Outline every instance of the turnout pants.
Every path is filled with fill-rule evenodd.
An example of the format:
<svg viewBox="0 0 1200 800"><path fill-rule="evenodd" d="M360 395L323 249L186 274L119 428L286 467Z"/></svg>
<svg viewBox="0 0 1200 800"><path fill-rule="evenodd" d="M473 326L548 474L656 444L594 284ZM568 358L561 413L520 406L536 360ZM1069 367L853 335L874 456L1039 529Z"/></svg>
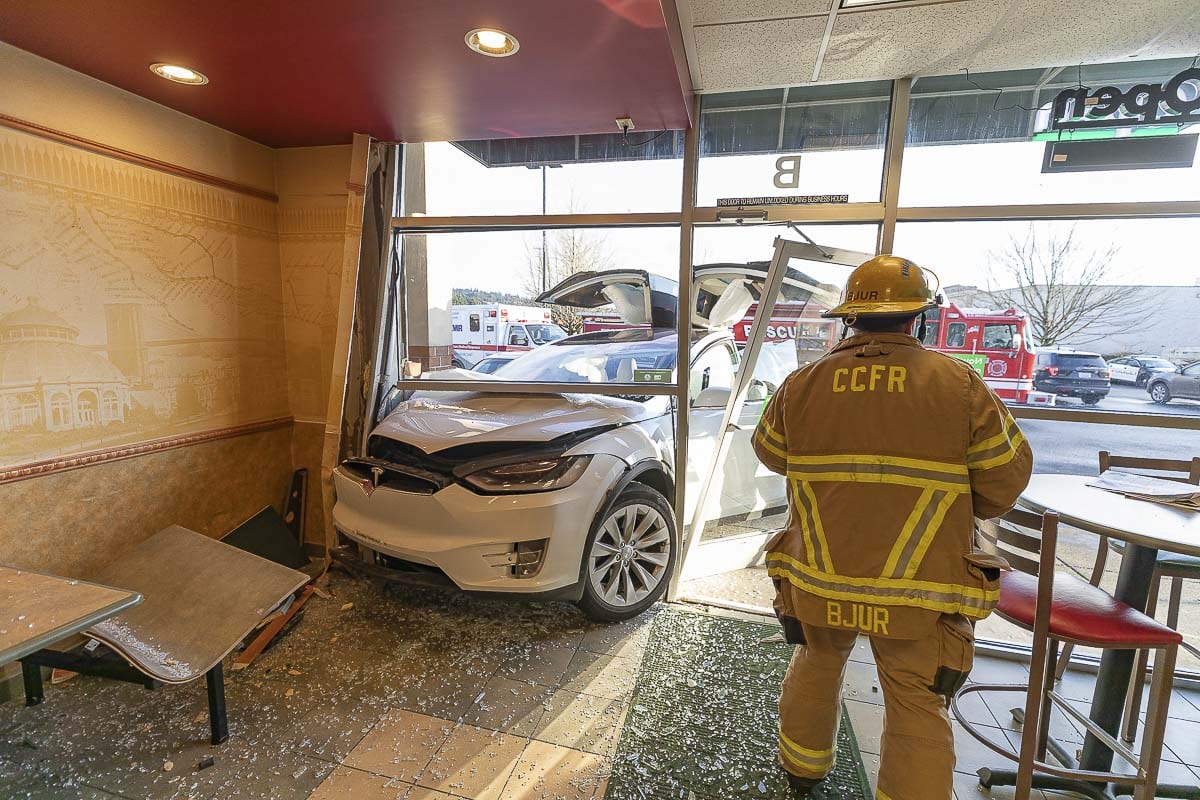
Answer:
<svg viewBox="0 0 1200 800"><path fill-rule="evenodd" d="M916 640L870 637L885 702L885 710L877 800L951 800L955 758L952 729L943 695L934 693L935 677L946 656L941 624L930 637ZM837 728L841 718L841 690L847 661L859 633L852 631L802 624L807 644L796 647L783 683L780 701L780 760L785 770L798 777L820 779L833 768Z"/></svg>

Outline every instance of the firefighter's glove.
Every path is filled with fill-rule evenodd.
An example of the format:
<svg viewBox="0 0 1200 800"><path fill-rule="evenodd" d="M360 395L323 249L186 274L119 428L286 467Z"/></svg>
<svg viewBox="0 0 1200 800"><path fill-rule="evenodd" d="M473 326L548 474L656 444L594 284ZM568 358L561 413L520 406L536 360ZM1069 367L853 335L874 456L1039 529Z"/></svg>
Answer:
<svg viewBox="0 0 1200 800"><path fill-rule="evenodd" d="M973 666L974 646L974 633L972 623L962 614L944 614L939 618L936 628L936 635L939 653L938 664L930 690L944 697L948 705L953 696L965 683Z"/></svg>
<svg viewBox="0 0 1200 800"><path fill-rule="evenodd" d="M791 604L787 602L781 580L773 578L772 580L776 593L773 605L776 616L782 627L785 642L792 645L805 645L806 641L801 623L791 610Z"/></svg>

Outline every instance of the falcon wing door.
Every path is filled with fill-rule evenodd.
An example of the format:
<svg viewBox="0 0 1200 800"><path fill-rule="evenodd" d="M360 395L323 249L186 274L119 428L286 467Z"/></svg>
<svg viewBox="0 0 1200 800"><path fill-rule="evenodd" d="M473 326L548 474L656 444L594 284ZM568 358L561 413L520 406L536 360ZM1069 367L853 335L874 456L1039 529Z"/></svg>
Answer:
<svg viewBox="0 0 1200 800"><path fill-rule="evenodd" d="M632 325L647 325L654 328L675 328L678 309L678 285L676 281L641 270L606 270L575 273L537 297L537 302L589 309L612 305L624 323Z"/></svg>

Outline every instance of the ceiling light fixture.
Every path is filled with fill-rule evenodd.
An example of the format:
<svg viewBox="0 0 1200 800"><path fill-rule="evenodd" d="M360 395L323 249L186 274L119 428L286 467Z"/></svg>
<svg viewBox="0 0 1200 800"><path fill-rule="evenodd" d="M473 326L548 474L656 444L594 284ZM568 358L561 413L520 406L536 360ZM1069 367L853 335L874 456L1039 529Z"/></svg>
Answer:
<svg viewBox="0 0 1200 800"><path fill-rule="evenodd" d="M189 85L203 85L209 82L208 77L197 71L181 66L160 62L150 64L149 69L155 74L169 81Z"/></svg>
<svg viewBox="0 0 1200 800"><path fill-rule="evenodd" d="M466 34L465 41L468 47L472 50L483 55L493 57L504 57L512 55L517 52L520 46L516 38L510 34L496 29L483 28L472 30Z"/></svg>

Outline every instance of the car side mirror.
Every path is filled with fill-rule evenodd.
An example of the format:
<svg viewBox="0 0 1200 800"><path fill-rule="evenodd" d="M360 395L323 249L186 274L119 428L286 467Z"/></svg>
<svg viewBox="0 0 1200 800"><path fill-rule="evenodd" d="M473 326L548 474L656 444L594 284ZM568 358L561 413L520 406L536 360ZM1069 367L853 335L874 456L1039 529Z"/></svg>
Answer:
<svg viewBox="0 0 1200 800"><path fill-rule="evenodd" d="M755 378L751 382L748 388L746 398L747 402L761 402L767 400L770 395L777 391L777 387L770 382Z"/></svg>
<svg viewBox="0 0 1200 800"><path fill-rule="evenodd" d="M730 396L732 390L728 387L710 387L700 391L692 405L695 408L724 408L727 406Z"/></svg>

